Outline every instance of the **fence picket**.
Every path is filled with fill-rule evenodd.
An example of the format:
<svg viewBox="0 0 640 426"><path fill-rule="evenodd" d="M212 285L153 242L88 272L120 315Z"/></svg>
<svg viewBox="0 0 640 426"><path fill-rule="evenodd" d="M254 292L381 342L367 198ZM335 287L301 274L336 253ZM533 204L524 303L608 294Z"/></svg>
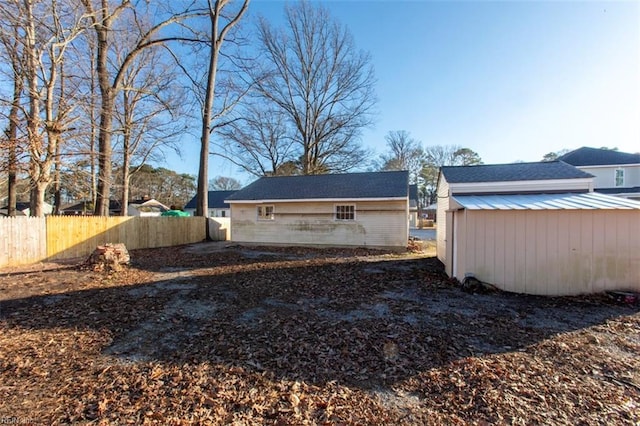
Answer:
<svg viewBox="0 0 640 426"><path fill-rule="evenodd" d="M205 217L111 217L89 216L48 216L44 218L24 217L0 218L0 267L21 265L46 261L51 261L88 256L99 245L107 243L124 243L128 249L152 248L163 247L199 242L205 240ZM227 239L226 229L213 235L214 239Z"/></svg>

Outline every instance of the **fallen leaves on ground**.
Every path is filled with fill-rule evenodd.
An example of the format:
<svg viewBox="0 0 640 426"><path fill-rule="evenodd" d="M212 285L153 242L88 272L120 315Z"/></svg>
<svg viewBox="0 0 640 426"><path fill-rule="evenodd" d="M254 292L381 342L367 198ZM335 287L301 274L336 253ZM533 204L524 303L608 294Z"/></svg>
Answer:
<svg viewBox="0 0 640 426"><path fill-rule="evenodd" d="M257 247L233 247L210 250L204 245L131 251L132 267L108 275L81 268L0 276L0 416L26 418L49 424L92 422L99 424L525 424L634 424L640 421L640 315L638 306L620 305L604 297L546 298L499 293L467 294L445 276L437 260L414 255L365 250Z"/></svg>

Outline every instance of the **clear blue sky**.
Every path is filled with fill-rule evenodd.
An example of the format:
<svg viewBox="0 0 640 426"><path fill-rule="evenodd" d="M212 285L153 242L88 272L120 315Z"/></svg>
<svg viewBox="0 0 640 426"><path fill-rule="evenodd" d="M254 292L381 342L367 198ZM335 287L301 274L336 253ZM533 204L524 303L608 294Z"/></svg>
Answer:
<svg viewBox="0 0 640 426"><path fill-rule="evenodd" d="M364 132L362 143L379 155L385 150L384 135L391 130L406 130L425 145L460 145L478 152L486 164L519 161L539 161L545 153L567 148L608 146L629 152L640 152L640 2L516 1L376 1L338 0L322 2L339 21L349 27L359 48L370 51L377 78L378 114L375 127ZM260 14L277 23L282 18L284 1L252 0L248 21ZM183 161L169 161L168 168L197 175L197 140L186 148ZM236 177L246 184L252 178L238 173L237 168L212 156L210 176L223 175Z"/></svg>

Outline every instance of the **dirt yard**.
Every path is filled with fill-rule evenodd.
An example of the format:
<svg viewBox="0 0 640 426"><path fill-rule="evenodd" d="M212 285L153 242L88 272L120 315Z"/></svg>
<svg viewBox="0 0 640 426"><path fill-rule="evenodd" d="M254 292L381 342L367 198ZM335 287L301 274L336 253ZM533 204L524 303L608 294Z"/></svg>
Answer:
<svg viewBox="0 0 640 426"><path fill-rule="evenodd" d="M224 247L215 243L165 249L132 251L132 267L110 275L76 267L50 271L0 271L0 420L26 423L175 424L635 424L640 422L640 307L618 304L604 296L565 298L529 297L503 293L468 294L447 279L435 258L360 250L336 250Z"/></svg>

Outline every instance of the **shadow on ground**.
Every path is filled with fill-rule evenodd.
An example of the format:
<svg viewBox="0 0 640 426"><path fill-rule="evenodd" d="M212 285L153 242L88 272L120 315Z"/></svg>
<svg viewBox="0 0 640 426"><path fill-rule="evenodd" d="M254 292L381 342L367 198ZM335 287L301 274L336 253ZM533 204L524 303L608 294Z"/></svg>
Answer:
<svg viewBox="0 0 640 426"><path fill-rule="evenodd" d="M102 354L126 362L159 362L177 365L206 362L215 364L234 365L256 372L268 372L271 377L321 385L330 382L370 390L389 389L396 383L419 373L465 357L522 350L550 336L603 323L609 319L638 312L638 308L614 305L599 297L575 298L542 298L501 293L468 295L446 278L438 261L433 258L404 259L391 255L347 256L348 252L297 251L256 249L235 251L190 252L184 249L157 253L152 259L147 252L134 253L136 268L154 271L155 282L71 291L50 295L37 295L0 302L0 319L9 327L42 328L90 329L108 333L111 341L102 348Z"/></svg>

